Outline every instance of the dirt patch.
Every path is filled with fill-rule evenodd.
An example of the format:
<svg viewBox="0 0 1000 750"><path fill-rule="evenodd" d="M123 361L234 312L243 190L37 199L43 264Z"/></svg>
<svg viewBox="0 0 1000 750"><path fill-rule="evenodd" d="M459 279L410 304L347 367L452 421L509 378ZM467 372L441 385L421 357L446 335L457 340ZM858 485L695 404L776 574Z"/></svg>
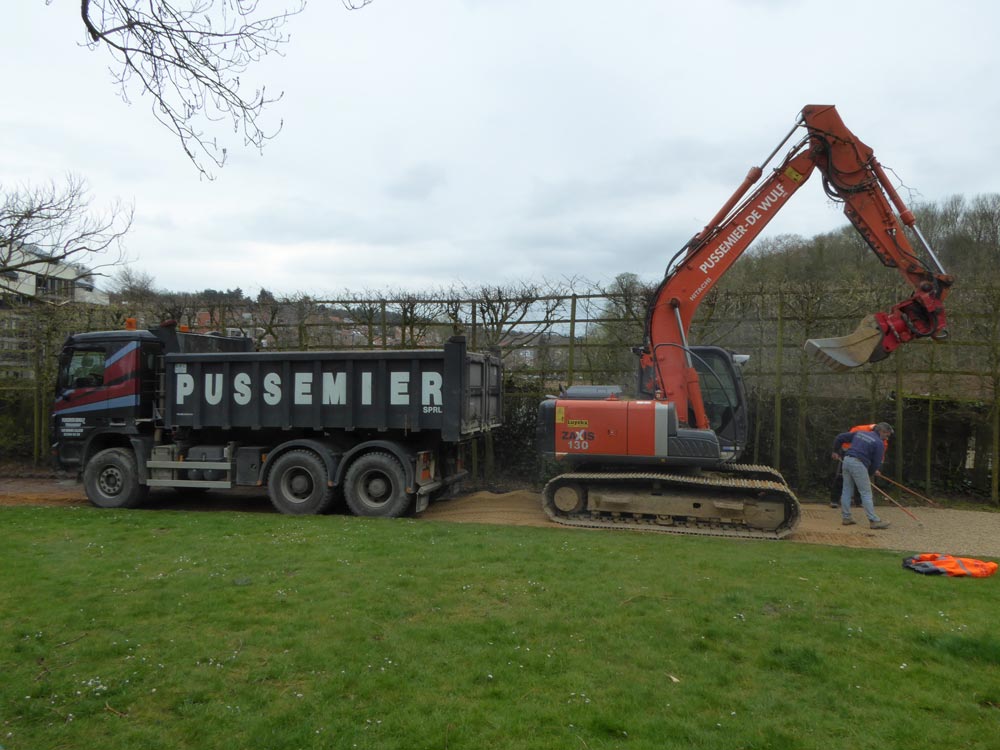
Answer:
<svg viewBox="0 0 1000 750"><path fill-rule="evenodd" d="M786 541L860 548L880 548L907 552L937 552L979 557L1000 558L1000 513L932 508L908 508L915 520L897 507L881 507L877 510L882 518L891 522L890 529L878 531L869 529L859 508L855 512L856 526L841 526L839 510L826 504L803 504L801 523ZM476 493L434 504L421 515L423 519L445 522L472 523L559 528L574 531L549 521L542 510L539 493L523 490L504 493ZM73 480L59 479L11 478L0 480L0 506L21 505L51 506L86 505L87 501L81 485ZM263 490L250 489L231 492L207 493L199 498L190 498L171 491L155 491L146 507L177 510L232 510L256 512L274 512Z"/></svg>
<svg viewBox="0 0 1000 750"><path fill-rule="evenodd" d="M59 505L88 504L81 485L73 480L29 478L0 478L0 506L27 505Z"/></svg>
<svg viewBox="0 0 1000 750"><path fill-rule="evenodd" d="M256 488L241 488L225 492L211 492L200 495L185 495L171 489L158 489L151 491L148 499L141 507L148 509L260 512L276 512L270 503L265 490ZM61 506L76 505L89 506L82 484L73 479L0 478L0 506Z"/></svg>
<svg viewBox="0 0 1000 750"><path fill-rule="evenodd" d="M859 508L855 511L856 525L844 527L841 523L840 510L826 505L806 503L802 507L802 518L796 530L785 539L794 542L861 548L878 548L912 552L938 552L980 557L1000 558L1000 513L932 508L909 508L916 521L896 507L879 507L879 516L891 522L890 528L878 531L869 529ZM549 521L541 509L540 495L531 492L519 491L503 494L479 493L432 505L421 517L434 520L564 528Z"/></svg>

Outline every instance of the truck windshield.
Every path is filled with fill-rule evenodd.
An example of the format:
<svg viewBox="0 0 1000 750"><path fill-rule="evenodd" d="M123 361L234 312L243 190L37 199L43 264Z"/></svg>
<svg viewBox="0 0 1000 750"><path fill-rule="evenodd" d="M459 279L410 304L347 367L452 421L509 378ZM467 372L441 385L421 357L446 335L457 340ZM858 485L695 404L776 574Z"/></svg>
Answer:
<svg viewBox="0 0 1000 750"><path fill-rule="evenodd" d="M104 379L106 353L103 348L96 348L82 349L76 348L64 350L60 358L60 366L58 384L60 390L88 387L95 387L103 385Z"/></svg>

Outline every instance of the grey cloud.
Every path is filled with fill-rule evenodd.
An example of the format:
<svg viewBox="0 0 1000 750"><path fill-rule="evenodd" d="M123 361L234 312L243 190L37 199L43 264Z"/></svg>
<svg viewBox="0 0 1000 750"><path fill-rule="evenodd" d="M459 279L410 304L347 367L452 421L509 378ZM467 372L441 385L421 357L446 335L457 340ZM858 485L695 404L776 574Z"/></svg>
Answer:
<svg viewBox="0 0 1000 750"><path fill-rule="evenodd" d="M555 217L568 213L586 212L633 204L642 199L659 199L683 195L692 182L719 182L721 192L730 184L734 190L746 173L730 173L733 161L746 160L748 151L733 143L717 148L710 144L688 140L664 140L644 151L633 154L602 177L573 178L562 181L539 184L532 193L528 214L535 218ZM704 212L707 216L715 211L707 205ZM725 193L719 204L730 194Z"/></svg>
<svg viewBox="0 0 1000 750"><path fill-rule="evenodd" d="M420 164L409 168L386 186L385 193L390 197L401 200L416 201L424 200L431 196L437 189L447 184L447 178L446 171L441 167L429 164Z"/></svg>

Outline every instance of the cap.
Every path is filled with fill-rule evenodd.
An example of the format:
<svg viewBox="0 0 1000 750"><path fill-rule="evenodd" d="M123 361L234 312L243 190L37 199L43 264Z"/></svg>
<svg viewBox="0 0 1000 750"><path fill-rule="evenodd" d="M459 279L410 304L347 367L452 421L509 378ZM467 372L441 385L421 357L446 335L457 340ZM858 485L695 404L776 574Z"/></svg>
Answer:
<svg viewBox="0 0 1000 750"><path fill-rule="evenodd" d="M880 422L875 425L875 430L887 432L890 436L894 434L894 430L890 424L886 422Z"/></svg>

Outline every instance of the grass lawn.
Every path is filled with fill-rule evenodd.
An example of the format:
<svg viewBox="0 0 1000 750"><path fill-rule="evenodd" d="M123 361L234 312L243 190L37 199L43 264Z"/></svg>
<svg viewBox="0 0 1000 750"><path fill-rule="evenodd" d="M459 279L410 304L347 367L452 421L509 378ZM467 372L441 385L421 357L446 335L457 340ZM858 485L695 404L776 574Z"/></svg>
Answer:
<svg viewBox="0 0 1000 750"><path fill-rule="evenodd" d="M1000 727L1000 577L978 580L930 578L903 570L899 553L770 542L722 540L645 534L447 524L416 520L378 521L335 516L298 518L268 514L114 511L76 508L0 508L0 746L5 750L83 749L486 748L997 748Z"/></svg>

